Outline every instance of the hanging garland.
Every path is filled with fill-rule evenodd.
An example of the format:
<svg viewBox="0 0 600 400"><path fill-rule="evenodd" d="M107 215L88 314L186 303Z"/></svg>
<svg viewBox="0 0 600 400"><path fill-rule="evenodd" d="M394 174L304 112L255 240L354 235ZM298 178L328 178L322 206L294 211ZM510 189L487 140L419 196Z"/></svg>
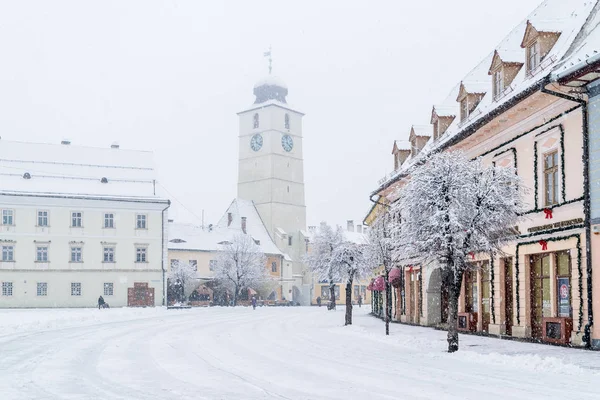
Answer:
<svg viewBox="0 0 600 400"><path fill-rule="evenodd" d="M422 318L423 316L423 306L422 308L423 302L422 284L422 280L423 276L422 275L423 269L421 266L421 270L420 270L418 275L419 279L419 313Z"/></svg>
<svg viewBox="0 0 600 400"><path fill-rule="evenodd" d="M493 156L495 158L507 152L511 151L513 154L513 167L517 172L517 152L516 148L512 147L498 153ZM494 164L495 167L495 161L493 164Z"/></svg>
<svg viewBox="0 0 600 400"><path fill-rule="evenodd" d="M562 201L565 202L566 200L566 191L565 158L565 131L563 125L559 123L560 134L561 132L560 139L561 165L561 179L562 177L561 187Z"/></svg>
<svg viewBox="0 0 600 400"><path fill-rule="evenodd" d="M534 142L534 155L533 159L534 177L534 212L537 212L538 208L538 155L537 142Z"/></svg>
<svg viewBox="0 0 600 400"><path fill-rule="evenodd" d="M583 323L583 285L581 247L581 234L573 234L567 236L548 238L541 240L537 240L519 243L516 245L515 260L516 286L516 312L517 324L520 325L520 297L519 262L519 252L520 246L535 244L541 244L541 242L545 242L546 247L548 242L554 242L572 239L573 238L577 239L576 247L577 249L577 263L578 277L579 303L579 309L578 330L580 330ZM571 226L569 229L573 229Z"/></svg>
<svg viewBox="0 0 600 400"><path fill-rule="evenodd" d="M508 144L513 142L535 131L540 128L549 124L561 118L566 115L567 115L581 107L581 105L578 105L550 119L544 123L537 126L504 142L497 146L485 152L477 157L483 157L500 149Z"/></svg>
<svg viewBox="0 0 600 400"><path fill-rule="evenodd" d="M490 303L491 303L490 307L491 309L492 323L494 324L496 323L495 312L495 306L494 302L495 292L495 283L494 262L494 254L490 252L490 269L491 291L491 299Z"/></svg>

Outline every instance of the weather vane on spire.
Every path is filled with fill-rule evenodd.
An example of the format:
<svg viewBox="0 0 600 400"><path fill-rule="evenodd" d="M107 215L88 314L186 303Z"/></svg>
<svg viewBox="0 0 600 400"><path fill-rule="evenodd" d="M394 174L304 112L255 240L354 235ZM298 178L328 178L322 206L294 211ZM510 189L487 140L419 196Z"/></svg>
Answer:
<svg viewBox="0 0 600 400"><path fill-rule="evenodd" d="M263 54L264 57L268 57L269 65L269 75L271 75L272 71L272 51L271 46L270 46L268 51Z"/></svg>

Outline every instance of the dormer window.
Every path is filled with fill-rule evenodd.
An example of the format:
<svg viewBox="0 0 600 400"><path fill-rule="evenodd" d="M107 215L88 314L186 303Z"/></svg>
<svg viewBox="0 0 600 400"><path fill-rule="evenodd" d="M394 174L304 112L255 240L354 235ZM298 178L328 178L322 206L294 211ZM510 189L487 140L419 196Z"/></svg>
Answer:
<svg viewBox="0 0 600 400"><path fill-rule="evenodd" d="M463 121L467 119L469 115L469 106L468 97L466 97L460 102L461 120L462 121Z"/></svg>
<svg viewBox="0 0 600 400"><path fill-rule="evenodd" d="M433 136L434 140L436 140L443 136L446 131L452 123L455 118L456 112L455 107L449 106L434 106L432 110L430 122L433 127Z"/></svg>
<svg viewBox="0 0 600 400"><path fill-rule="evenodd" d="M257 113L255 113L253 117L253 127L254 129L259 128L259 114Z"/></svg>
<svg viewBox="0 0 600 400"><path fill-rule="evenodd" d="M504 70L500 69L493 73L493 91L494 99L498 98L500 95L504 90Z"/></svg>
<svg viewBox="0 0 600 400"><path fill-rule="evenodd" d="M528 55L527 59L528 63L527 72L532 73L539 66L540 62L540 45L537 40L531 44L527 49Z"/></svg>

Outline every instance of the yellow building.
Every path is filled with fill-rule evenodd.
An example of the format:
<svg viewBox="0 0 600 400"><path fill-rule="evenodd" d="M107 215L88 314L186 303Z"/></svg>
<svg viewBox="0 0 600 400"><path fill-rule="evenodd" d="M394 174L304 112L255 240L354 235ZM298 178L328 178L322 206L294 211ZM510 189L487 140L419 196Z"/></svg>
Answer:
<svg viewBox="0 0 600 400"><path fill-rule="evenodd" d="M170 222L168 228L168 273L175 262L188 262L196 265L197 271L198 287L206 286L211 287L214 276L214 267L223 243L231 240L237 234L247 234L251 236L266 256L266 262L265 267L274 280L259 288L253 288L261 300L269 301L273 304L285 300L285 293L282 293L283 273L284 268L291 269L291 262L287 256L281 252L273 242L265 228L252 201L236 199L231 204L223 216L216 225L210 225L206 227Z"/></svg>

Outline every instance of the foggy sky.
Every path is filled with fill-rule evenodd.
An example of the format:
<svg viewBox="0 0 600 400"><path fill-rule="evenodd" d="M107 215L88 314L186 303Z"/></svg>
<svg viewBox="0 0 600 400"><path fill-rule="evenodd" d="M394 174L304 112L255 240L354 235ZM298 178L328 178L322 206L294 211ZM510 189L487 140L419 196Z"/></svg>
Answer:
<svg viewBox="0 0 600 400"><path fill-rule="evenodd" d="M289 105L305 113L303 128L307 214L309 226L326 219L330 224L344 224L346 219L362 220L370 206L368 196L382 176L393 168L391 153L393 139L407 139L411 124L428 124L432 105L442 101L454 85L539 4L541 0L506 0L501 3L481 0L425 1L256 1L105 1L0 1L0 135L2 139L57 143L68 137L73 144L107 147L116 140L122 148L154 150L161 185L166 188L173 203L170 215L178 222L198 223L204 209L206 223L215 223L236 195L238 144L237 112L253 103L252 85L268 72L263 52L273 46L274 73L287 83Z"/></svg>

